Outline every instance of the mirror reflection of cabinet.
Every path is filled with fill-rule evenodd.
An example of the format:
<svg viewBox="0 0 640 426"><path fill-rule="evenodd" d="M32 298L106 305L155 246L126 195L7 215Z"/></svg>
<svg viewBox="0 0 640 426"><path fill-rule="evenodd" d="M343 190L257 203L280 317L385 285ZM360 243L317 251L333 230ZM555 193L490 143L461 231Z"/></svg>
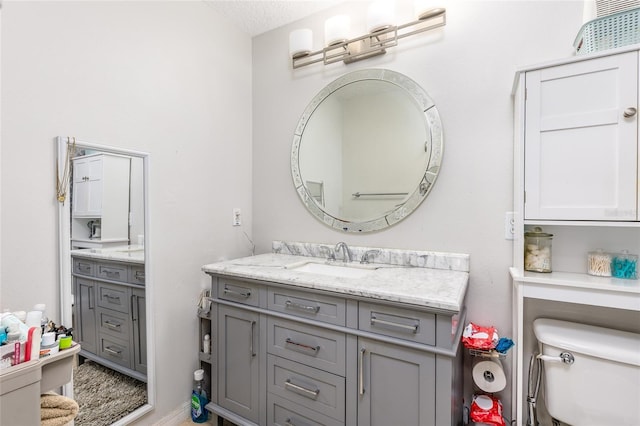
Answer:
<svg viewBox="0 0 640 426"><path fill-rule="evenodd" d="M110 244L129 244L129 218L131 157L100 153L73 158L72 239L73 248L100 248Z"/></svg>

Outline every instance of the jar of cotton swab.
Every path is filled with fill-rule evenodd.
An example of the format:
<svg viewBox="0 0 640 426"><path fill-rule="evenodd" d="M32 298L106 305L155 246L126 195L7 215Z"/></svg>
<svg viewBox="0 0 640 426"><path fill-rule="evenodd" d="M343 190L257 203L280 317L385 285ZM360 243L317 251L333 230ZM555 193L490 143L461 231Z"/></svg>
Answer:
<svg viewBox="0 0 640 426"><path fill-rule="evenodd" d="M588 274L593 276L610 277L611 275L611 255L605 252L601 249L596 250L588 253Z"/></svg>

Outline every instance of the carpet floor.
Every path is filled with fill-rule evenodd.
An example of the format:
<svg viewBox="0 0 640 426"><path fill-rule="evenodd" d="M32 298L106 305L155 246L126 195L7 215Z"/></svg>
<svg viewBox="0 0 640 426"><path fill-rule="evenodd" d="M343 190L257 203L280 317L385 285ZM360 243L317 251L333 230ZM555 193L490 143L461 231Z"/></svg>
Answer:
<svg viewBox="0 0 640 426"><path fill-rule="evenodd" d="M137 380L107 368L87 359L83 364L74 368L73 378L74 388L74 398L79 406L79 413L75 420L75 426L108 426L146 403L147 399L146 383Z"/></svg>

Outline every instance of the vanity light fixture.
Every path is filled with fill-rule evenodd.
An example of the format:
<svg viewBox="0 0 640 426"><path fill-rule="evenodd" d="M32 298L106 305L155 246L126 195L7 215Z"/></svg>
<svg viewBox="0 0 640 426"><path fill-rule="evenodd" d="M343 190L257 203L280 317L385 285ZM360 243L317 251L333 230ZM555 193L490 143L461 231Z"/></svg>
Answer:
<svg viewBox="0 0 640 426"><path fill-rule="evenodd" d="M290 53L293 69L320 62L326 65L336 62L342 61L347 64L360 60L386 53L386 49L397 45L400 39L434 29L446 25L446 8L433 8L424 10L416 7L417 15L417 20L405 24L397 25L393 24L393 2L388 0L380 0L371 4L367 14L367 27L370 33L357 37L348 39L349 16L340 15L329 19L325 22L325 41L326 47L320 50L312 51L312 31L308 29L293 31L290 35Z"/></svg>

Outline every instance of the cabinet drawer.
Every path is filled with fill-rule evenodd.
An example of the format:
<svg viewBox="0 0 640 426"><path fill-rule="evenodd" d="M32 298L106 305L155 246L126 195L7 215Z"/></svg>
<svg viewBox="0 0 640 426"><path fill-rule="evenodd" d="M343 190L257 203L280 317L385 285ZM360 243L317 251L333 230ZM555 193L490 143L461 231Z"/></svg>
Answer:
<svg viewBox="0 0 640 426"><path fill-rule="evenodd" d="M339 421L344 421L345 411L345 378L275 356L269 355L267 359L268 370L267 375L268 391L308 408L325 414Z"/></svg>
<svg viewBox="0 0 640 426"><path fill-rule="evenodd" d="M97 303L99 307L111 309L127 314L130 312L129 290L128 287L98 282L97 285L98 289L97 291L98 299Z"/></svg>
<svg viewBox="0 0 640 426"><path fill-rule="evenodd" d="M117 338L101 335L100 338L100 356L108 360L128 368L131 368L131 363L130 348L128 342Z"/></svg>
<svg viewBox="0 0 640 426"><path fill-rule="evenodd" d="M430 345L436 345L436 315L429 313L407 309L396 308L389 306L360 302L358 310L359 323L358 328L362 330L425 344Z"/></svg>
<svg viewBox="0 0 640 426"><path fill-rule="evenodd" d="M98 309L98 324L100 333L105 333L124 340L129 341L130 333L130 324L128 315L116 311L103 309Z"/></svg>
<svg viewBox="0 0 640 426"><path fill-rule="evenodd" d="M83 259L73 258L73 273L78 274L89 276L94 276L95 272L95 263L91 261Z"/></svg>
<svg viewBox="0 0 640 426"><path fill-rule="evenodd" d="M267 393L267 426L344 426L344 423L331 418L302 406L298 405L275 394Z"/></svg>
<svg viewBox="0 0 640 426"><path fill-rule="evenodd" d="M346 304L345 300L340 298L310 293L287 289L275 288L269 288L268 295L268 309L276 311L286 313L296 316L313 319L319 321L342 326L346 325Z"/></svg>
<svg viewBox="0 0 640 426"><path fill-rule="evenodd" d="M301 324L291 321L280 319L268 318L267 323L268 352L273 354L339 375L345 376L346 336L339 332Z"/></svg>
<svg viewBox="0 0 640 426"><path fill-rule="evenodd" d="M113 263L96 263L96 277L109 280L114 281L126 282L128 277L127 270L127 266Z"/></svg>
<svg viewBox="0 0 640 426"><path fill-rule="evenodd" d="M258 307L260 298L259 295L261 286L246 282L221 277L218 278L219 290L218 288L219 293L218 297L222 299Z"/></svg>
<svg viewBox="0 0 640 426"><path fill-rule="evenodd" d="M130 266L128 273L128 283L134 284L145 285L145 268L143 264L138 266Z"/></svg>

